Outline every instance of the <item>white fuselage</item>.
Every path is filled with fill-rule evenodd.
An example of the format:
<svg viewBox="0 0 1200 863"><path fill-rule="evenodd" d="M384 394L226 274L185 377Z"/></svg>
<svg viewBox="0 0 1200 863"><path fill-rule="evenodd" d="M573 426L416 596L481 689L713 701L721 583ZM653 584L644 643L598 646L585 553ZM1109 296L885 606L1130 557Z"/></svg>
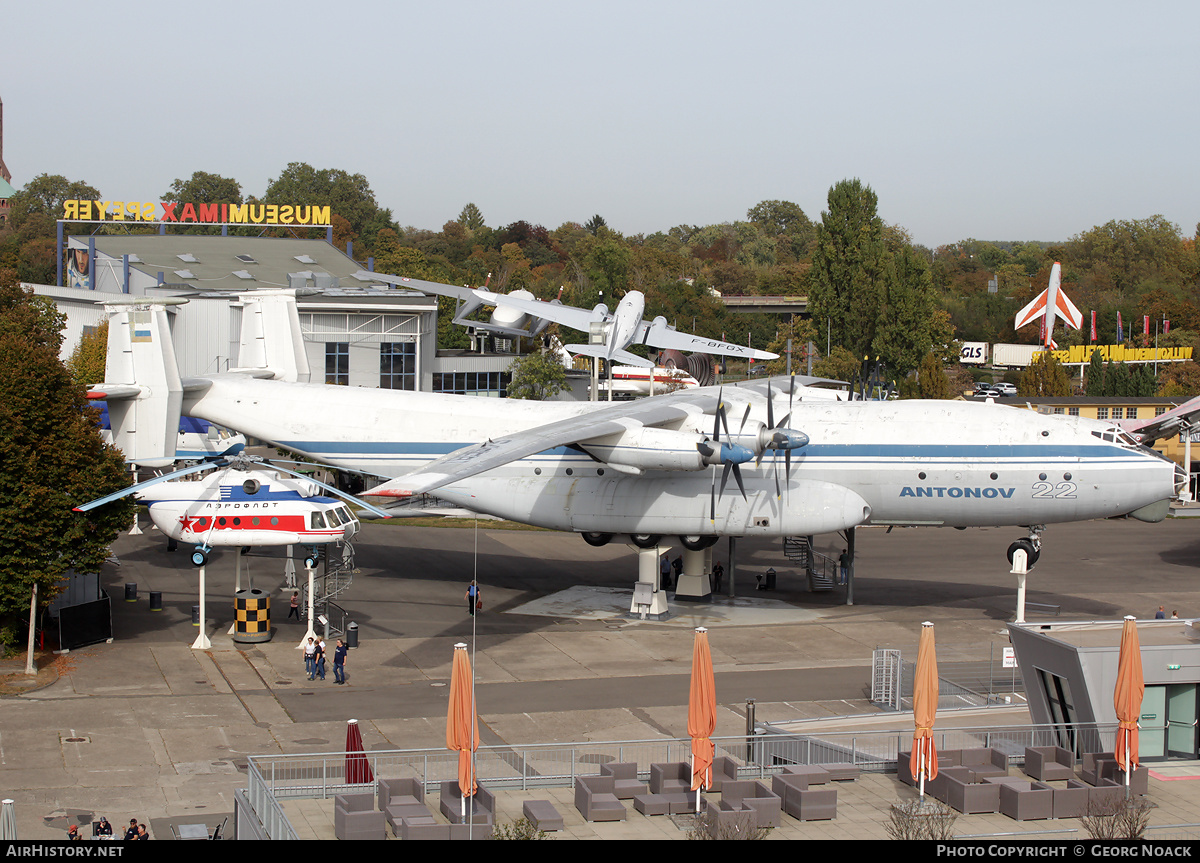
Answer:
<svg viewBox="0 0 1200 863"><path fill-rule="evenodd" d="M1096 436L1105 424L1078 418L1042 415L1008 406L946 401L847 402L799 401L789 406L786 392L773 400L776 419L792 411L786 426L809 435L810 444L793 452L790 477L784 478L784 455L767 452L759 465L741 465L747 498L731 487L718 500L714 519L709 516L715 469L628 471L598 461L580 447L562 447L536 454L438 489L434 494L473 510L550 528L603 533L764 535L771 536L825 533L861 524L945 525L950 526L1036 525L1122 515L1172 497L1176 483L1174 465L1144 449ZM186 399L185 411L326 462L390 477L406 474L449 452L599 408L591 403L546 403L264 381L233 375L215 377L206 392ZM728 386L723 392L731 427L743 422L746 401ZM699 413L681 425L683 432L711 431L713 415ZM752 402L751 420L767 422L765 401ZM776 497L776 475L783 493Z"/></svg>
<svg viewBox="0 0 1200 863"><path fill-rule="evenodd" d="M303 481L283 480L261 471L247 472L219 471L203 479L162 482L136 493L138 500L148 504L149 514L156 527L171 539L212 547L239 546L319 545L353 538L359 525L343 501L316 495L316 486Z"/></svg>

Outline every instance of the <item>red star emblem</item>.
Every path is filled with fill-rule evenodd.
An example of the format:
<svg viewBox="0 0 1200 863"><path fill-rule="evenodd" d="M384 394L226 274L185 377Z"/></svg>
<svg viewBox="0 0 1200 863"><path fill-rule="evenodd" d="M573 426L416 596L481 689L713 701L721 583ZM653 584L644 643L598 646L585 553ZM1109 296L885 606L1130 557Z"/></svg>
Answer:
<svg viewBox="0 0 1200 863"><path fill-rule="evenodd" d="M183 531L193 531L193 526L197 519L185 513L185 514L179 518Z"/></svg>

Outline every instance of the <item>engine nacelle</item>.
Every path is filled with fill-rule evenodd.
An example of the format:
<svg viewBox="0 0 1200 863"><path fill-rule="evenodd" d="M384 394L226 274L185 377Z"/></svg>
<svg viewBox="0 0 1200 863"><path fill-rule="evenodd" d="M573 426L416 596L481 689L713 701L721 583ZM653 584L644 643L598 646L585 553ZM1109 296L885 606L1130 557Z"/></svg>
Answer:
<svg viewBox="0 0 1200 863"><path fill-rule="evenodd" d="M741 447L730 446L722 442L719 448L703 435L697 433L639 426L621 433L595 438L579 444L582 448L598 459L607 463L645 470L674 470L699 471L712 464L731 460L745 462L754 456Z"/></svg>

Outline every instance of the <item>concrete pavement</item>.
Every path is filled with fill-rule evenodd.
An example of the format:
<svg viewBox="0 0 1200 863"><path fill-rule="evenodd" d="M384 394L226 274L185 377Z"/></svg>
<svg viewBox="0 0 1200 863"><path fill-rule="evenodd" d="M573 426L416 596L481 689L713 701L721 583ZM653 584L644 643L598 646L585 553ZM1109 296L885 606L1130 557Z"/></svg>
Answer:
<svg viewBox="0 0 1200 863"><path fill-rule="evenodd" d="M167 555L161 536L122 537L113 548L120 562L102 573L113 602L115 641L60 656L54 683L4 700L0 734L0 795L14 798L21 838L60 838L68 825L104 814L116 826L136 816L159 838L170 838L170 824L217 821L231 810L247 755L337 751L344 742L346 718L358 718L367 749L443 747L447 683L453 643L474 640L483 742L510 744L684 737L693 626L709 625L717 678L718 736L742 733L744 700L755 697L760 722L874 713L867 699L871 649L890 645L914 652L921 620L937 623L939 660L983 660L1007 643L1002 624L1012 616L1015 590L1003 551L1020 530L861 530L858 535L856 605L847 607L838 594L810 594L782 556L778 542L740 541L738 598L704 605L672 603L673 618L662 623L631 620L619 611L636 575L636 555L624 545L593 549L574 536L546 532L493 530L484 521L477 537L474 530L369 525L357 544L359 573L342 603L360 626L361 646L350 654L348 686L305 679L297 642L304 628L288 621L279 557L248 558L255 585L272 591L277 636L268 644L241 647L228 640L234 558L216 555L207 570L210 651L194 651L190 613L198 578L184 551ZM1187 617L1200 615L1200 536L1186 519L1154 525L1116 520L1050 528L1028 600L1059 608L1063 617L1117 618L1128 612L1148 618L1161 603ZM1160 784L1174 807L1200 824L1194 783L1182 778ZM461 596L473 574L483 587L484 612L472 619ZM781 573L777 592L754 591L752 574L771 566ZM122 602L125 582L138 583L139 602ZM148 611L150 590L163 592L163 612ZM840 552L841 540L827 536L824 551Z"/></svg>

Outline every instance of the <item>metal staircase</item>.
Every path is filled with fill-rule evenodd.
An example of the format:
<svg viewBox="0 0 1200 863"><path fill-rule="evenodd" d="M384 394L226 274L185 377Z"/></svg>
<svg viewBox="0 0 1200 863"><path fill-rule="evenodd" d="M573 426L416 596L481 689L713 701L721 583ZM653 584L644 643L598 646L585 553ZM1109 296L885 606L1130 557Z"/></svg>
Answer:
<svg viewBox="0 0 1200 863"><path fill-rule="evenodd" d="M319 571L314 571L314 613L325 615L327 619L332 620L336 617L330 614L332 600L350 587L356 570L353 542L343 542L325 546ZM307 579L297 572L298 587L301 592L302 603L306 608L308 600L308 588Z"/></svg>
<svg viewBox="0 0 1200 863"><path fill-rule="evenodd" d="M804 568L809 585L810 592L823 592L833 590L837 585L839 570L838 561L812 549L812 536L785 536L783 540L783 550L786 558Z"/></svg>

